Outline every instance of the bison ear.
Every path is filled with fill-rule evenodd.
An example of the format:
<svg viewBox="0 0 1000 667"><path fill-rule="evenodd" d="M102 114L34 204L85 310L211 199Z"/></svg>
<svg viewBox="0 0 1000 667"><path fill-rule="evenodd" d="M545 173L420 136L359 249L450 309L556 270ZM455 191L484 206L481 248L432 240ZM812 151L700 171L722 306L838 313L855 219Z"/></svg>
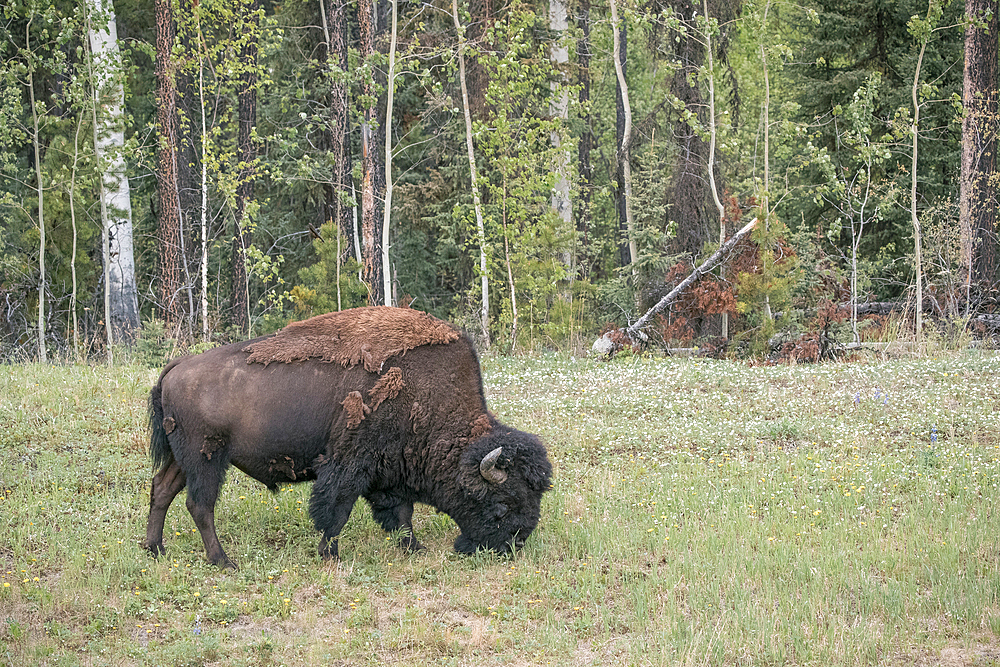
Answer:
<svg viewBox="0 0 1000 667"><path fill-rule="evenodd" d="M497 462L502 453L502 447L498 447L487 454L480 463L480 473L487 481L493 484L502 484L507 480L508 476L506 472L497 468Z"/></svg>

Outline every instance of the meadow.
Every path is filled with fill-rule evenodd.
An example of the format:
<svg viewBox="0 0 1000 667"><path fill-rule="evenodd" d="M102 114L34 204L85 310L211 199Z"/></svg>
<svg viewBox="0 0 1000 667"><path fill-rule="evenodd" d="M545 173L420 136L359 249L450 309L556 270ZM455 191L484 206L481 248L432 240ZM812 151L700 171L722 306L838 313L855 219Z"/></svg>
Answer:
<svg viewBox="0 0 1000 667"><path fill-rule="evenodd" d="M555 468L554 486L543 501L541 523L523 550L511 557L455 555L450 545L459 531L449 517L420 506L413 522L426 551L407 555L375 525L365 504L358 504L340 540L342 561L323 563L306 509L310 484L290 486L275 495L237 471L231 471L216 513L223 546L240 566L234 573L207 565L199 535L180 497L167 514L166 556L154 561L143 549L151 467L147 453L146 396L159 371L145 366L13 365L0 371L0 665L221 665L997 665L1000 656L1000 356L972 351L918 358L815 365L756 366L741 362L628 356L604 362L559 355L483 358L488 402L499 419L543 436Z"/></svg>

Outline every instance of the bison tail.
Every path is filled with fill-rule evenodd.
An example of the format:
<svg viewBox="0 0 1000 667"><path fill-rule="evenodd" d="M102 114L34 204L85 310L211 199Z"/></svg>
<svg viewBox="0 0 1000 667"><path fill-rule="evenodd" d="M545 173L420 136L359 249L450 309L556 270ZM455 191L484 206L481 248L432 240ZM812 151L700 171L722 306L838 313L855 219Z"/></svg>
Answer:
<svg viewBox="0 0 1000 667"><path fill-rule="evenodd" d="M158 383L150 392L148 409L149 415L150 437L150 454L155 469L161 469L172 457L172 452L167 437L163 422L163 411L161 399L161 388Z"/></svg>

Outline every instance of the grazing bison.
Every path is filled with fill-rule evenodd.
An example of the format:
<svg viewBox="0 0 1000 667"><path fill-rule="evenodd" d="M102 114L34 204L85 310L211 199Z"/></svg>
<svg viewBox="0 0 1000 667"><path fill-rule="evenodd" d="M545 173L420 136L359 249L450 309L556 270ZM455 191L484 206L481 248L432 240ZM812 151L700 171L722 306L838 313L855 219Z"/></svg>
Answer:
<svg viewBox="0 0 1000 667"><path fill-rule="evenodd" d="M369 307L328 314L293 324L271 336L213 349L199 355L177 359L167 365L150 394L151 455L158 472L153 476L145 547L155 555L165 553L162 536L166 512L174 497L187 486L187 507L202 537L209 562L234 568L215 532L214 509L227 468L233 465L275 492L282 483L315 480L309 510L316 528L323 532L318 552L325 558L338 557L338 536L359 496L368 500L375 518L387 532L402 529L401 545L410 550L422 549L412 530L413 502L425 502L450 515L462 530L454 544L456 551L469 554L482 547L501 552L520 547L539 522L541 496L549 487L551 465L538 437L499 423L486 409L478 358L470 341L450 325L418 311L385 307Z"/></svg>

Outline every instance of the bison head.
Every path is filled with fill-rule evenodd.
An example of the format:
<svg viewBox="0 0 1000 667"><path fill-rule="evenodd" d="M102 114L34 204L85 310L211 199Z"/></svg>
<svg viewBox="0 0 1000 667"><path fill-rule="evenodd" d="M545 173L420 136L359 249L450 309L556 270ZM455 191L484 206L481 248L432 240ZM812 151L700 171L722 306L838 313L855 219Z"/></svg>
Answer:
<svg viewBox="0 0 1000 667"><path fill-rule="evenodd" d="M481 547L503 553L522 546L539 521L542 494L550 487L552 468L544 448L536 436L494 422L492 430L471 445L462 456L459 477L462 494L461 506L452 513L462 532L454 543L457 552L471 554Z"/></svg>

